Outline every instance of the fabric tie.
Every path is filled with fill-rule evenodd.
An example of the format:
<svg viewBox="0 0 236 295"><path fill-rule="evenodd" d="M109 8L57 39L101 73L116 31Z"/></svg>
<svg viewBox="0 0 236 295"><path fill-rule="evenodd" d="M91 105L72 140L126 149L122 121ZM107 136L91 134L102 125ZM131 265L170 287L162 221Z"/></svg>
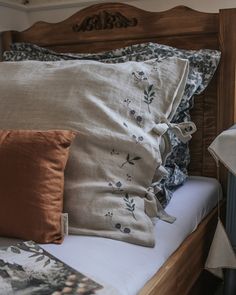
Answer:
<svg viewBox="0 0 236 295"><path fill-rule="evenodd" d="M155 125L154 126L152 130L153 131L160 136L163 136L169 128L183 143L189 142L188 141L192 138L192 134L197 130L196 126L192 121L175 124L168 122L168 120L164 119L162 119L166 122L159 123Z"/></svg>
<svg viewBox="0 0 236 295"><path fill-rule="evenodd" d="M162 162L165 163L167 156L171 151L171 145L169 137L165 131L170 130L184 143L188 142L192 138L192 134L197 130L196 125L192 122L185 122L177 124L170 123L167 119L163 118L161 123L155 124L152 129L153 133L154 132L164 140L162 142L163 146L159 149L161 150ZM164 166L160 165L156 171L155 179L155 183L152 183L152 186L147 189L147 193L145 197L145 210L147 214L151 217L157 217L166 222L173 223L176 219L175 217L168 214L163 208L161 204L154 194L158 193L161 189L159 186L160 180L168 175L168 173ZM152 206L154 201L155 199L156 207Z"/></svg>
<svg viewBox="0 0 236 295"><path fill-rule="evenodd" d="M150 187L147 191L145 198L145 210L148 216L149 216L152 218L156 217L160 219L169 223L173 223L176 219L176 217L169 215L163 208L161 204L157 198L156 198L152 187ZM152 209L155 207L151 205L155 202L156 206L155 205L156 210Z"/></svg>
<svg viewBox="0 0 236 295"><path fill-rule="evenodd" d="M229 239L222 223L220 219L218 219L218 222L211 247L208 256L207 260L205 264L205 269L206 269L213 274L222 279L223 279L223 268L229 268L236 269L236 256L233 248L232 247Z"/></svg>

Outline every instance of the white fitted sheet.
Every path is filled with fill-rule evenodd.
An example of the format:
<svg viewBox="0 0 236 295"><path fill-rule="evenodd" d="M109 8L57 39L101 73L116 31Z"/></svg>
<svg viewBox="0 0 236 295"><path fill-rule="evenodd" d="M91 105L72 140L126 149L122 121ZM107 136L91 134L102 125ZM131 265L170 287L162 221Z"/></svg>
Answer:
<svg viewBox="0 0 236 295"><path fill-rule="evenodd" d="M221 191L219 183L214 178L196 177L190 177L184 185L176 190L170 203L166 209L167 212L177 218L174 224L169 224L165 222L158 220L155 227L156 233L156 245L153 249L104 238L83 236L70 236L66 237L62 245L56 245L50 244L41 246L46 250L74 268L104 285L113 288L98 294L110 295L114 294L127 295L135 295L144 285L158 270L168 258L180 245L189 234L194 231L200 222L211 210L216 205L218 196ZM13 239L0 238L0 247L14 243Z"/></svg>

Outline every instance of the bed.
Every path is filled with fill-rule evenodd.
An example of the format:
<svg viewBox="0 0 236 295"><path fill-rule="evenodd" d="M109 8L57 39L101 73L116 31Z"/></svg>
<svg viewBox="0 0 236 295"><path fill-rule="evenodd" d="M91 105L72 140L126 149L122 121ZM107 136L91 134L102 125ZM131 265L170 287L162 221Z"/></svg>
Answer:
<svg viewBox="0 0 236 295"><path fill-rule="evenodd" d="M202 48L219 49L222 53L221 63L212 81L204 93L195 98L195 106L192 111L192 117L198 128L192 139L190 147L191 153L191 161L188 173L193 176L201 176L216 178L218 169L207 150L208 146L217 134L234 123L236 118L235 111L235 67L236 45L235 34L236 24L236 9L221 10L217 13L203 13L181 6L162 12L148 12L125 4L111 3L94 5L80 11L64 21L54 24L40 22L23 32L10 31L2 33L3 50L8 50L12 42L28 42L60 52L82 53L87 52L97 52L122 47L133 44L148 42L156 42L186 49L198 49ZM189 235L172 255L167 259L156 273L146 277L147 282L138 294L143 295L160 294L164 295L173 294L188 294L202 272L217 220L217 208L207 211L207 216L202 212L201 218L205 217L194 232ZM226 173L220 166L219 171L219 179L225 193L226 185ZM216 201L218 192L216 183L213 190ZM66 246L70 247L70 240ZM194 230L194 225L190 232Z"/></svg>
<svg viewBox="0 0 236 295"><path fill-rule="evenodd" d="M170 224L163 222L157 222L155 229L157 241L155 248L148 248L109 239L86 236L75 236L71 235L66 237L62 245L45 244L41 245L44 249L69 265L83 273L105 287L106 293L101 292L101 294L116 295L150 294L170 294L177 283L179 287L175 294L182 294L185 290L185 285L189 280L193 280L191 272L186 273L185 264L191 258L191 265L200 269L197 253L201 252L203 246L207 248L212 236L210 235L204 238L204 245L200 241L206 233L206 226L215 213L213 209L216 204L218 194L220 190L220 186L216 179L203 177L190 177L185 185L176 190L172 200L167 208L168 213L172 214L178 218L174 224ZM0 246L14 245L18 240L6 238L0 238ZM161 278L166 276L171 277L171 284L163 283ZM199 242L197 248L192 249L191 245L196 238L196 234ZM156 284L158 285L158 292L153 289ZM174 253L170 259L163 265L166 260L173 253ZM199 222L204 219L203 223L198 227ZM147 285L144 284L151 279ZM210 211L210 216L206 217ZM211 221L213 227L214 222ZM186 242L182 243L186 238ZM175 251L179 246L179 250Z"/></svg>

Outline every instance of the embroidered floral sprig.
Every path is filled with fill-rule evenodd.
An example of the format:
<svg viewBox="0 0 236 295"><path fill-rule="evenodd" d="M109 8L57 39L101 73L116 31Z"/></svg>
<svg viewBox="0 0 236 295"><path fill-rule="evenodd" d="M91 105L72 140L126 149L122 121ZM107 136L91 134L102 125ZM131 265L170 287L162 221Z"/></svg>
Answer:
<svg viewBox="0 0 236 295"><path fill-rule="evenodd" d="M155 95L155 91L153 89L153 84L150 84L144 91L144 102L147 104L149 113L151 113L150 108L150 104L151 104L153 100Z"/></svg>
<svg viewBox="0 0 236 295"><path fill-rule="evenodd" d="M122 228L121 224L120 223L116 223L115 226L115 228L119 229L122 233L126 233L127 234L131 232L130 228L126 227Z"/></svg>
<svg viewBox="0 0 236 295"><path fill-rule="evenodd" d="M112 220L113 214L113 212L112 211L108 211L105 215L106 217L110 217Z"/></svg>
<svg viewBox="0 0 236 295"><path fill-rule="evenodd" d="M119 152L117 151L113 148L110 153L112 155L119 155Z"/></svg>
<svg viewBox="0 0 236 295"><path fill-rule="evenodd" d="M133 110L130 110L129 114L134 118L135 121L136 119L137 124L141 126L143 119L143 117L139 115L136 114L135 110L131 109Z"/></svg>
<svg viewBox="0 0 236 295"><path fill-rule="evenodd" d="M128 234L131 232L131 229L127 227L121 227L123 226L119 223L113 224L113 213L112 211L108 211L105 215L105 217L109 218L109 223L110 223L112 227L114 227L119 230L123 233Z"/></svg>
<svg viewBox="0 0 236 295"><path fill-rule="evenodd" d="M108 185L109 186L112 188L113 193L122 192L123 192L122 185L123 184L119 181L114 184L111 183L113 182L109 182Z"/></svg>
<svg viewBox="0 0 236 295"><path fill-rule="evenodd" d="M132 176L127 173L126 176L126 180L128 181L132 181Z"/></svg>
<svg viewBox="0 0 236 295"><path fill-rule="evenodd" d="M142 159L141 157L137 156L136 156L132 158L131 159L130 154L127 154L126 161L123 163L122 164L120 167L120 168L124 168L122 167L127 164L127 163L131 165L135 165L135 164L134 160L135 161Z"/></svg>
<svg viewBox="0 0 236 295"><path fill-rule="evenodd" d="M129 111L129 115L134 119L139 126L142 126L143 122L143 117L136 111L135 110L132 106L131 108L130 105L132 101L130 99L126 99L122 102L124 102L125 106ZM127 124L123 122L123 125L128 128Z"/></svg>
<svg viewBox="0 0 236 295"><path fill-rule="evenodd" d="M123 103L124 101L125 104L128 109L130 102L131 104L131 100L127 98L128 99L124 99Z"/></svg>
<svg viewBox="0 0 236 295"><path fill-rule="evenodd" d="M135 214L134 215L135 207L134 199L129 197L128 193L126 193L124 199L126 207L126 209L130 212L131 212L132 215L135 220L137 220Z"/></svg>
<svg viewBox="0 0 236 295"><path fill-rule="evenodd" d="M144 138L141 136L132 135L132 138L135 140L136 144L143 142Z"/></svg>
<svg viewBox="0 0 236 295"><path fill-rule="evenodd" d="M143 81L147 81L148 79L146 75L143 71L134 71L136 72L132 72L132 74L136 83Z"/></svg>

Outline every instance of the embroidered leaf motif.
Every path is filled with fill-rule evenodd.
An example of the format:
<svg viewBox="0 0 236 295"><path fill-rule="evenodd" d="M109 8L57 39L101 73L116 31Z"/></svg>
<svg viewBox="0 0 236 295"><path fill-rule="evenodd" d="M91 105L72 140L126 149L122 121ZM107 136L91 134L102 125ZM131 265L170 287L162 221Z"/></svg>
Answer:
<svg viewBox="0 0 236 295"><path fill-rule="evenodd" d="M136 156L133 158L130 157L130 154L127 154L126 159L127 160L123 163L122 164L120 167L120 168L124 168L122 167L127 164L127 163L131 165L135 165L135 164L134 160L135 161L142 159L141 157L137 156Z"/></svg>
<svg viewBox="0 0 236 295"><path fill-rule="evenodd" d="M147 87L148 88L144 90L144 104L145 102L148 106L148 110L150 114L151 113L150 108L150 104L151 104L153 100L155 95L155 91L153 89L153 84L151 84Z"/></svg>
<svg viewBox="0 0 236 295"><path fill-rule="evenodd" d="M131 160L140 160L142 158L138 156L135 157Z"/></svg>
<svg viewBox="0 0 236 295"><path fill-rule="evenodd" d="M130 212L131 212L132 215L135 220L137 220L135 214L134 215L135 207L134 199L129 197L128 193L126 193L124 199L126 207L126 209Z"/></svg>

